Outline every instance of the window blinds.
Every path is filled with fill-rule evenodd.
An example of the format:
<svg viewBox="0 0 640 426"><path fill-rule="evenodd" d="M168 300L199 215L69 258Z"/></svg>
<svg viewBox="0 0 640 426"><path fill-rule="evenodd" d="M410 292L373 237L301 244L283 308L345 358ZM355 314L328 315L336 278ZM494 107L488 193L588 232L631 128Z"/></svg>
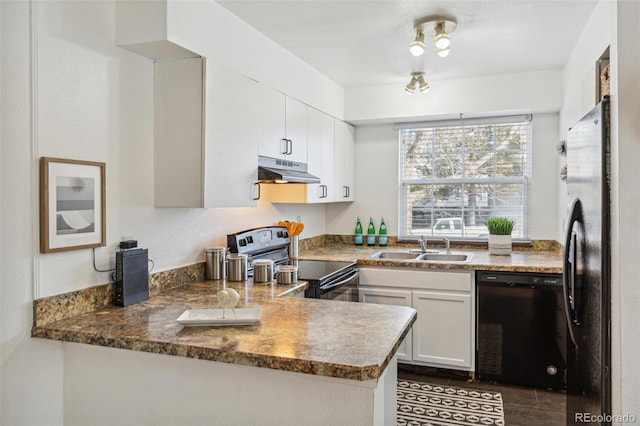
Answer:
<svg viewBox="0 0 640 426"><path fill-rule="evenodd" d="M486 238L487 231L484 222L489 216L509 216L517 222L513 237L517 239L528 239L528 176L530 168L531 122L527 117L501 117L494 120L485 118L476 120L471 119L432 123L422 123L418 126L401 128L399 132L400 235L405 237L413 235L439 235L464 238Z"/></svg>

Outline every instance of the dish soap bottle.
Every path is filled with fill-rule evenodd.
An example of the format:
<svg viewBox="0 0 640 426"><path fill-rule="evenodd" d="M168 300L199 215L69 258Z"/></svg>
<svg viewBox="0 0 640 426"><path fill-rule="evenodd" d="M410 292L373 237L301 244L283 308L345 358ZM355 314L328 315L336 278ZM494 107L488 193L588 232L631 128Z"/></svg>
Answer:
<svg viewBox="0 0 640 426"><path fill-rule="evenodd" d="M367 245L370 246L375 246L376 243L376 239L375 226L372 218L370 216L370 221L368 226L367 237Z"/></svg>
<svg viewBox="0 0 640 426"><path fill-rule="evenodd" d="M379 231L378 243L380 247L386 247L388 243L387 230L387 228L383 217L382 216Z"/></svg>
<svg viewBox="0 0 640 426"><path fill-rule="evenodd" d="M355 245L358 246L362 246L363 244L363 231L361 222L359 217L357 217L357 221L355 231Z"/></svg>

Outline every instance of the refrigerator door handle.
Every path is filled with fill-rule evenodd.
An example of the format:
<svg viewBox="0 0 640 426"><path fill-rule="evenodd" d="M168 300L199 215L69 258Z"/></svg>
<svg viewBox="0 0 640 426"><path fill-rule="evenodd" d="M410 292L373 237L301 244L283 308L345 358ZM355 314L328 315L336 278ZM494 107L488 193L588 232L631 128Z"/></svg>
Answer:
<svg viewBox="0 0 640 426"><path fill-rule="evenodd" d="M575 326L579 324L579 316L580 302L578 294L577 269L578 254L579 250L578 246L581 242L576 234L577 227L581 226L582 214L582 208L580 200L576 198L571 205L568 221L563 258L563 291L566 319L570 337L574 345L578 346L576 337Z"/></svg>

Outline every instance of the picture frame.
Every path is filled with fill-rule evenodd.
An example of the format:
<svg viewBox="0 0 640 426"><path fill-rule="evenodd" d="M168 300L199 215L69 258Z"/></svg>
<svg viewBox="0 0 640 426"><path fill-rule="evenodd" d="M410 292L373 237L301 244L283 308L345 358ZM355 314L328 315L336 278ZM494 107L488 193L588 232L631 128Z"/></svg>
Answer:
<svg viewBox="0 0 640 426"><path fill-rule="evenodd" d="M40 157L40 253L49 253L97 247L106 245L106 181L105 163L46 157Z"/></svg>

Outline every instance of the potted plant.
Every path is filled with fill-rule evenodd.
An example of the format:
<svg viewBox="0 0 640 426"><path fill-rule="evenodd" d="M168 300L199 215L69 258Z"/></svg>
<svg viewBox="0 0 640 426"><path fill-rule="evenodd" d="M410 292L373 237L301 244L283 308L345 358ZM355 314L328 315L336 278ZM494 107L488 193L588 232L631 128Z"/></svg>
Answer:
<svg viewBox="0 0 640 426"><path fill-rule="evenodd" d="M490 254L499 255L510 255L512 250L512 239L511 235L515 223L511 218L495 216L497 217L490 217L485 223L489 232L489 241L488 245Z"/></svg>

